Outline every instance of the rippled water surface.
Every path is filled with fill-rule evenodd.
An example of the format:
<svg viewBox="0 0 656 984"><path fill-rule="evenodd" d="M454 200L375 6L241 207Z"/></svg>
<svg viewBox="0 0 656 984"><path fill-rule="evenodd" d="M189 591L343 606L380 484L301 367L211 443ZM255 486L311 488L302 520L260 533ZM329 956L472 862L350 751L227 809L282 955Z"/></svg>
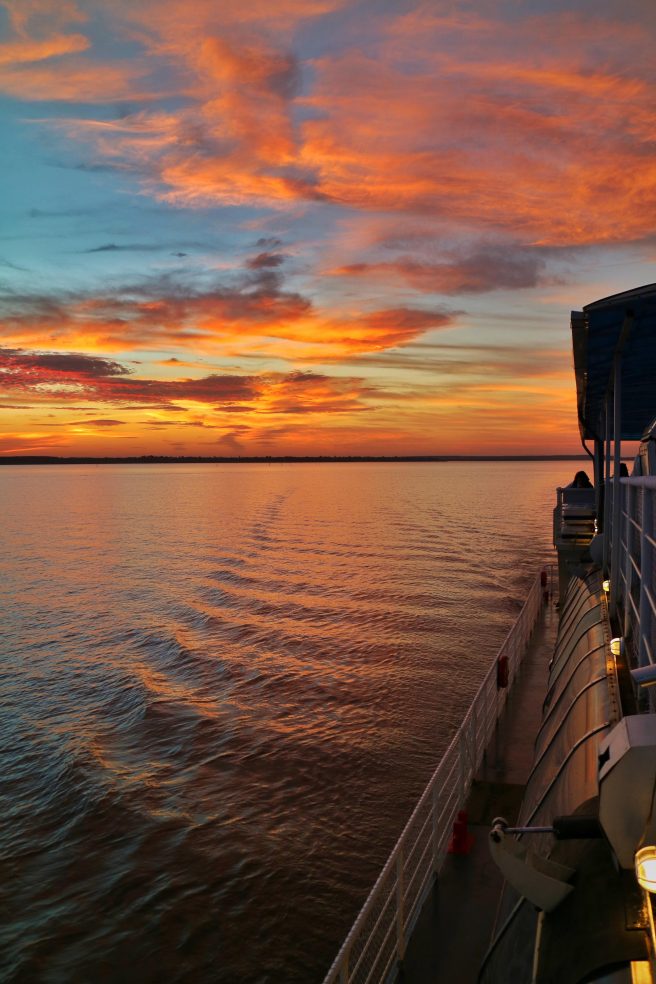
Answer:
<svg viewBox="0 0 656 984"><path fill-rule="evenodd" d="M417 464L194 465L5 467L1 470L0 599L2 610L2 881L7 905L2 927L2 980L25 982L319 982L517 611L532 576L549 549L554 487L571 479L573 463L462 463Z"/></svg>

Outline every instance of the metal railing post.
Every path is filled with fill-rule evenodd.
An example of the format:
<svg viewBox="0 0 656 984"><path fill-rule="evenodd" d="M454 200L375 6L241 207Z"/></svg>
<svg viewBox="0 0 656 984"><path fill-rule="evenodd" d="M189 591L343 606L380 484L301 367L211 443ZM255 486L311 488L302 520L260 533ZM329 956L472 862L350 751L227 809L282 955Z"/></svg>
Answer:
<svg viewBox="0 0 656 984"><path fill-rule="evenodd" d="M642 521L640 525L640 581L639 626L640 631L639 648L639 663L642 667L650 662L650 655L653 615L649 602L648 593L649 586L647 582L649 577L653 560L650 540L653 536L653 501L651 497L652 490L643 487L642 494Z"/></svg>
<svg viewBox="0 0 656 984"><path fill-rule="evenodd" d="M439 790L436 782L433 784L431 798L432 820L432 829L433 847L432 851L433 859L433 868L435 875L437 875L439 866L439 855L440 851L439 832L438 820L439 814Z"/></svg>
<svg viewBox="0 0 656 984"><path fill-rule="evenodd" d="M631 542L634 535L632 521L633 514L636 512L635 505L637 499L636 490L629 485L622 485L624 503L625 537L624 570L624 600L623 604L624 610L623 631L624 637L629 634L630 627L633 574Z"/></svg>
<svg viewBox="0 0 656 984"><path fill-rule="evenodd" d="M610 422L609 401L607 396L605 404L605 443L604 466L604 504L603 527L603 555L602 568L604 577L608 577L608 563L609 557L610 535L611 503L610 468L610 433L611 427Z"/></svg>
<svg viewBox="0 0 656 984"><path fill-rule="evenodd" d="M646 575L649 582L648 586L653 597L655 593L654 574L654 550L653 546L654 532L654 503L656 495L653 489L645 489L642 505L642 526L645 531L646 563ZM655 649L654 628L656 624L653 611L649 605L649 614L645 630L648 637L649 651L653 660ZM653 702L655 696L652 692L650 696ZM641 559L641 568L643 561Z"/></svg>
<svg viewBox="0 0 656 984"><path fill-rule="evenodd" d="M349 969L350 949L344 954L340 970L340 975L339 979L341 984L349 984Z"/></svg>
<svg viewBox="0 0 656 984"><path fill-rule="evenodd" d="M404 958L405 947L404 905L403 851L403 844L400 843L396 861L396 924L397 946L397 957L400 962Z"/></svg>
<svg viewBox="0 0 656 984"><path fill-rule="evenodd" d="M614 369L613 394L613 471L612 528L610 590L610 613L613 618L617 616L619 592L620 546L621 542L621 525L620 521L621 495L620 475L621 453L622 368L621 353L615 356Z"/></svg>
<svg viewBox="0 0 656 984"><path fill-rule="evenodd" d="M487 747L492 736L492 731L490 717L492 711L493 701L492 694L490 693L489 688L485 695L485 701L483 705L483 717L485 721L485 734L484 738L485 744L485 749L483 752L483 761L487 762ZM496 679L494 682L494 691L496 694Z"/></svg>
<svg viewBox="0 0 656 984"><path fill-rule="evenodd" d="M478 726L478 705L475 700L472 706L472 723L473 745L473 767L475 771L479 766L479 749Z"/></svg>
<svg viewBox="0 0 656 984"><path fill-rule="evenodd" d="M466 790L465 766L466 762L466 743L465 732L464 728L460 732L458 746L458 765L459 773L458 796L458 805L461 805L464 801Z"/></svg>

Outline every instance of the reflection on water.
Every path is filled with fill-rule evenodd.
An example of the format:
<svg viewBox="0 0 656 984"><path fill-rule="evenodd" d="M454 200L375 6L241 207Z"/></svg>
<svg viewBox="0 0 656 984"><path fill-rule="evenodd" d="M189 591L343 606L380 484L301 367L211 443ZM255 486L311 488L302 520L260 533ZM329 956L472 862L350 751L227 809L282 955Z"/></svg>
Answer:
<svg viewBox="0 0 656 984"><path fill-rule="evenodd" d="M533 572L548 551L553 488L570 478L569 463L411 464L92 466L3 468L0 475L5 520L0 558L0 599L4 621L2 760L3 787L2 880L10 906L3 930L3 981L314 982L321 978L514 616Z"/></svg>

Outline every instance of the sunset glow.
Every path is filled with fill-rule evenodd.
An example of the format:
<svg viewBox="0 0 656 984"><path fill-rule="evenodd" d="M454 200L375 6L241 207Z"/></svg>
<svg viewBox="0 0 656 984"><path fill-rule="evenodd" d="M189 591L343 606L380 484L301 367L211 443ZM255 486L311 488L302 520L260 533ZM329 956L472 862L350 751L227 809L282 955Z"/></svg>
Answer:
<svg viewBox="0 0 656 984"><path fill-rule="evenodd" d="M202 0L0 0L0 86L4 140L0 291L0 453L7 455L545 454L578 452L568 312L599 297L654 280L656 193L656 72L653 54L656 8L650 0L591 2L346 2L342 0L246 0L241 5Z"/></svg>

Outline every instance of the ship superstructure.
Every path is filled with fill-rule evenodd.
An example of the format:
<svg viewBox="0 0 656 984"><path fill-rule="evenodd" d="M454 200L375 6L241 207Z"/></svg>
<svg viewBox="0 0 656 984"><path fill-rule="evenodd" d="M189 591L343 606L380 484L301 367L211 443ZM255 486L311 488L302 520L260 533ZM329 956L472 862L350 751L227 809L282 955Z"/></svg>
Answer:
<svg viewBox="0 0 656 984"><path fill-rule="evenodd" d="M594 302L571 316L580 435L593 463L594 489L560 488L554 519L554 541L559 557L560 623L535 750L535 765L529 778L515 836L502 820L491 836L492 849L504 871L506 842L511 853L523 847L526 863L536 874L523 882L510 870L496 934L479 978L484 984L514 979L535 982L650 981L654 979L654 925L651 889L656 889L656 703L656 581L654 419L656 412L656 286L650 285ZM641 441L631 474L622 457L627 442ZM563 889L541 899L545 869ZM506 974L511 958L519 972L515 979ZM541 869L542 862L563 868Z"/></svg>

